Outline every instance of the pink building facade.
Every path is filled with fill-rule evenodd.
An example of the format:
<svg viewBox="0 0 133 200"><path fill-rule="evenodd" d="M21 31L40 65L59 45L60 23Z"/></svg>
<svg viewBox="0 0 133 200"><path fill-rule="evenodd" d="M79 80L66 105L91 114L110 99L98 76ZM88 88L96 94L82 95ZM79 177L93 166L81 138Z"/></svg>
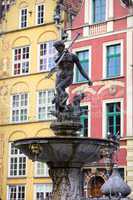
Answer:
<svg viewBox="0 0 133 200"><path fill-rule="evenodd" d="M107 135L111 133L113 136L119 135L121 136L120 143L120 148L115 159L120 169L120 172L129 185L133 188L133 159L131 155L133 140L133 16L132 7L127 7L119 0L84 0L80 13L75 19L71 28L67 30L69 36L68 39L70 40L80 31L80 36L73 45L72 51L77 54L84 69L86 71L93 82L93 86L89 87L84 79L75 67L73 84L69 90L72 99L75 94L83 92L85 93L85 97L81 104L81 106L84 111L81 117L81 120L83 124L83 130L81 135L99 138L107 138ZM94 165L85 169L85 180L86 184L85 186L86 196L96 196L100 195L99 186L107 179L107 171L106 162L105 165ZM95 182L96 188L94 185Z"/></svg>

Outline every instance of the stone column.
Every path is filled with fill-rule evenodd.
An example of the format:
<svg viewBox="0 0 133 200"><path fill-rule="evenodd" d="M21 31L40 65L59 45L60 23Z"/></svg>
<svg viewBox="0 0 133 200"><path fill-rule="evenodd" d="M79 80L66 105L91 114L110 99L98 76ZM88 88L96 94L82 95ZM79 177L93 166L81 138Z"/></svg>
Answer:
<svg viewBox="0 0 133 200"><path fill-rule="evenodd" d="M82 190L81 182L82 174L81 169L79 168L54 168L50 169L49 173L52 179L53 183L53 189L52 196L52 200L81 200Z"/></svg>

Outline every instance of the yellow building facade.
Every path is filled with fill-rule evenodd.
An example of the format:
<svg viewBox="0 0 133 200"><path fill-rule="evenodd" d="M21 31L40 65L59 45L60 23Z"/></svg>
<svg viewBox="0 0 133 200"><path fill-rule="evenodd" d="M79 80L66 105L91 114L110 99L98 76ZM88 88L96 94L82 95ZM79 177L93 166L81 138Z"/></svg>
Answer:
<svg viewBox="0 0 133 200"><path fill-rule="evenodd" d="M51 179L48 177L47 168L44 164L32 162L33 161L27 159L21 152L12 146L12 142L17 139L32 137L45 137L53 134L49 127L52 117L49 112L49 111L52 106L52 100L54 93L54 79L46 79L45 77L50 69L53 65L52 61L55 52L52 47L53 41L58 39L59 35L58 30L53 21L53 17L56 1L54 0L18 0L14 1L11 1L11 6L4 9L7 9L0 23L0 197L2 200L19 199L31 199L29 200L45 197L51 190Z"/></svg>

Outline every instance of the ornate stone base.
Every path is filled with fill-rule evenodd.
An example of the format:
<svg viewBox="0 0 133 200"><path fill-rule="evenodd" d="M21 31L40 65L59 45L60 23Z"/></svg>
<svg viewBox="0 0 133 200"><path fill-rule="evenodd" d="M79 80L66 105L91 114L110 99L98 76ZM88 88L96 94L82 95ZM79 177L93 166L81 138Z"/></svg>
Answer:
<svg viewBox="0 0 133 200"><path fill-rule="evenodd" d="M117 143L113 141L100 139L80 137L68 136L64 133L65 136L59 136L36 138L31 138L21 139L14 142L15 147L20 149L24 154L28 156L28 158L34 161L46 162L50 169L50 175L53 181L53 189L52 200L85 200L85 198L82 198L82 175L81 168L85 165L89 163L95 162L101 159L101 157L105 151L112 153L113 151L117 149ZM58 124L64 129L62 130L67 132L67 129L71 131L76 129L75 123L73 123L73 128L71 128L70 122L66 123L67 124ZM69 124L70 126L71 129L69 129ZM54 129L56 127L56 123L55 125Z"/></svg>
<svg viewBox="0 0 133 200"><path fill-rule="evenodd" d="M60 136L78 136L80 135L76 132L79 131L82 127L82 126L80 122L67 121L67 120L63 122L59 122L55 121L51 123L50 128L54 131L55 135Z"/></svg>
<svg viewBox="0 0 133 200"><path fill-rule="evenodd" d="M81 179L82 181L82 176L81 169L79 168L51 168L49 172L51 177L53 181L53 186L52 199L50 200L81 200L82 190L82 184Z"/></svg>

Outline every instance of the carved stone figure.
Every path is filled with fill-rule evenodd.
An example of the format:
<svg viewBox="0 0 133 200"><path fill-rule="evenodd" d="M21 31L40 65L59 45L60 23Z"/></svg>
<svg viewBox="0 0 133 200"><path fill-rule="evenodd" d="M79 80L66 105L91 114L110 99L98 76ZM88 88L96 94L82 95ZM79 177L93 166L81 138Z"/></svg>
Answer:
<svg viewBox="0 0 133 200"><path fill-rule="evenodd" d="M82 189L81 186L81 180L82 174L80 169L78 168L60 168L56 169L50 169L50 175L52 179L54 187L53 188L52 197L53 199L64 200L81 200L81 198L80 194Z"/></svg>

